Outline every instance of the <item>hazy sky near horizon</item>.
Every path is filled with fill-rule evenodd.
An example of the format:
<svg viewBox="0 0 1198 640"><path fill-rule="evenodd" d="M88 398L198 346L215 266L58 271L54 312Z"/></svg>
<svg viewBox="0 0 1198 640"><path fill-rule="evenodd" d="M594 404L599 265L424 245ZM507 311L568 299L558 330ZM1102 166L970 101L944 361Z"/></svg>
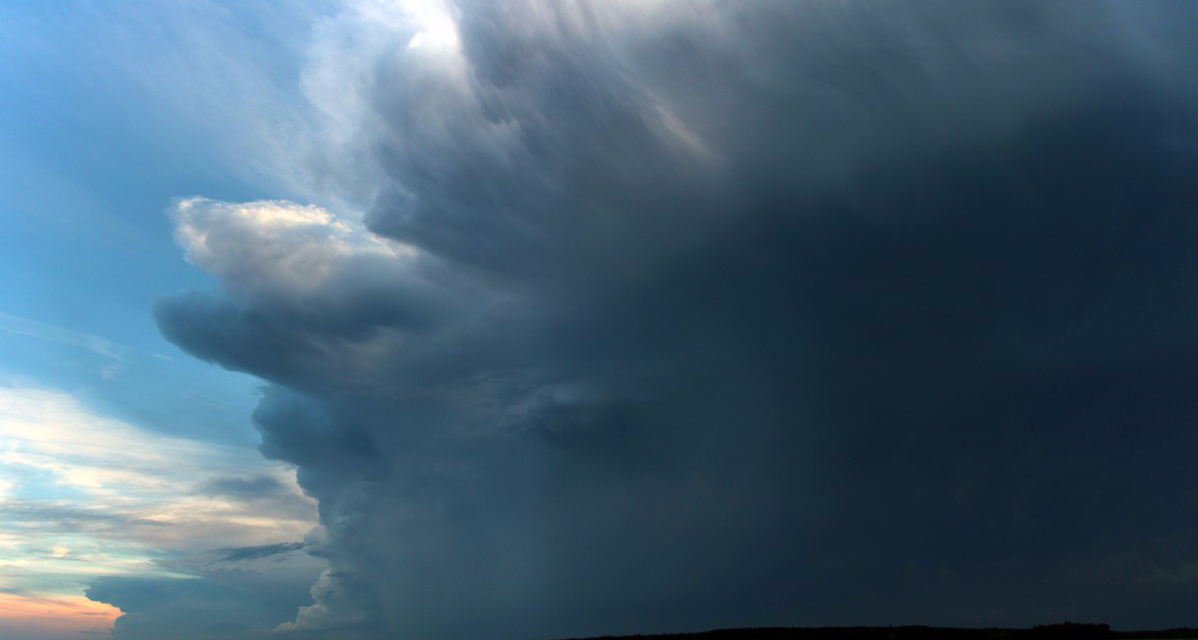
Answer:
<svg viewBox="0 0 1198 640"><path fill-rule="evenodd" d="M0 637L17 640L214 638L506 640L749 626L906 624L1017 626L1082 619L1128 628L1198 625L1198 201L1198 3L1129 1L856 3L839 0L385 0L16 2L0 5L0 555Z"/></svg>

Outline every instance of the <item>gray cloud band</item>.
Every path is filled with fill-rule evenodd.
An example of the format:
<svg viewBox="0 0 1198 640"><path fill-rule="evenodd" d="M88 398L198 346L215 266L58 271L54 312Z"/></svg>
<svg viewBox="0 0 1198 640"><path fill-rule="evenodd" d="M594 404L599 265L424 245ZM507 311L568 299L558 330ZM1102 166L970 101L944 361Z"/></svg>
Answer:
<svg viewBox="0 0 1198 640"><path fill-rule="evenodd" d="M901 7L808 2L699 3L458 2L454 31L336 21L330 29L378 29L351 74L355 148L376 166L366 227L309 206L186 200L174 208L189 259L220 277L223 292L165 297L154 308L162 333L193 355L273 381L255 414L266 455L297 463L303 488L319 499L325 538L306 547L330 561L311 606L283 631L335 637L510 638L773 624L1019 624L1092 617L1130 626L1170 625L1198 591L1194 406L1198 202L1195 105L1193 4L923 2Z"/></svg>

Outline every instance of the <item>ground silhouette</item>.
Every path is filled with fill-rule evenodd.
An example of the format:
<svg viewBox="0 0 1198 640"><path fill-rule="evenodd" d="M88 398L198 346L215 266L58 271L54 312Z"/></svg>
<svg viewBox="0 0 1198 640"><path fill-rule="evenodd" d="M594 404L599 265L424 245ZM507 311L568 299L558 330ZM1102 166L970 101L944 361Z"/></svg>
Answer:
<svg viewBox="0 0 1198 640"><path fill-rule="evenodd" d="M962 628L915 626L873 627L784 627L724 629L693 633L610 636L564 639L560 640L721 640L1121 640L1198 639L1198 629L1180 628L1161 630L1115 631L1106 624L1064 622L1060 624L1042 625L1025 629L991 628Z"/></svg>

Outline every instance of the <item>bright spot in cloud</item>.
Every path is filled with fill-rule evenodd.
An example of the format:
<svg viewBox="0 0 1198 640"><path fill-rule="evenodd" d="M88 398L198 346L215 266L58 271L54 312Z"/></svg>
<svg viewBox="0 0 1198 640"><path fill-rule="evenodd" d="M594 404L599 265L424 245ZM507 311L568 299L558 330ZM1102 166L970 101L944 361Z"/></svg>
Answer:
<svg viewBox="0 0 1198 640"><path fill-rule="evenodd" d="M399 4L400 10L419 31L408 42L408 49L423 48L435 48L456 49L459 45L459 41L457 25L450 8L443 2L436 0L401 0Z"/></svg>

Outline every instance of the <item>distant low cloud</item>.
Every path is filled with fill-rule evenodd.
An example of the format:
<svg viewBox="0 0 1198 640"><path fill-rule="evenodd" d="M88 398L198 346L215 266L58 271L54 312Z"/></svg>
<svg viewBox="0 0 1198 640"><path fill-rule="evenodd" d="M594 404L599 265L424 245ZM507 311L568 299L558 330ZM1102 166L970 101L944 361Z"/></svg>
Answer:
<svg viewBox="0 0 1198 640"><path fill-rule="evenodd" d="M112 622L122 614L118 609L86 598L81 595L60 595L51 597L25 592L21 590L0 588L0 626L8 637L24 640L56 640L92 636L105 637L112 626Z"/></svg>
<svg viewBox="0 0 1198 640"><path fill-rule="evenodd" d="M362 220L286 201L179 200L172 209L179 243L191 261L219 278L220 291L166 296L154 305L162 333L194 356L271 380L254 415L266 456L298 465L300 485L320 502L321 527L304 549L329 561L306 607L278 633L300 637L524 638L774 624L1031 624L1057 619L1102 619L1121 626L1175 626L1198 588L1187 570L1198 547L1193 508L1197 365L1192 284L1198 274L1198 156L1174 141L1198 134L1193 4L920 2L901 8L819 2L512 2L354 4L317 26L304 87L339 132L328 153L365 170L329 169L354 201L371 203Z"/></svg>
<svg viewBox="0 0 1198 640"><path fill-rule="evenodd" d="M169 584L181 583L180 576L204 575L203 560L215 547L243 548L299 539L316 523L315 504L301 493L289 468L237 448L167 436L100 415L71 395L59 390L29 387L0 387L0 580L13 592L1 604L3 629L73 629L91 619L86 628L103 632L120 612L76 595L100 576L115 580L132 574ZM298 593L265 628L286 620L307 598L304 590L322 569L322 561L306 557L287 562L293 569L269 580L298 585ZM239 487L241 491L212 491L222 486L228 489L233 474L245 474L259 483ZM228 568L239 575L261 572L243 561ZM58 606L61 623L46 622ZM261 552L244 560L266 557Z"/></svg>
<svg viewBox="0 0 1198 640"><path fill-rule="evenodd" d="M166 637L195 640L220 637L235 640L265 639L271 637L271 629L295 612L296 603L308 600L306 580L311 580L313 564L311 559L299 554L265 567L242 564L238 569L201 571L189 578L130 576L108 576L95 579L87 589L88 598L120 607L125 614L114 623L113 637L128 640L158 640Z"/></svg>

